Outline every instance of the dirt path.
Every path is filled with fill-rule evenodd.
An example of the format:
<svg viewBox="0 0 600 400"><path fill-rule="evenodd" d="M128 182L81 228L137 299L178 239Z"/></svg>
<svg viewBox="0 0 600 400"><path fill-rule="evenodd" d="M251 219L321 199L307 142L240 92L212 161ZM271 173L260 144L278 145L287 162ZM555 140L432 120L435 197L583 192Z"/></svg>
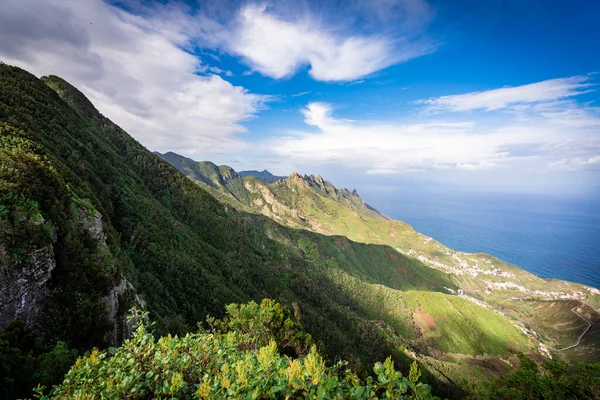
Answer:
<svg viewBox="0 0 600 400"><path fill-rule="evenodd" d="M576 347L580 345L584 337L589 331L592 327L593 325L591 321L586 318L578 312L576 310L577 306L570 310L577 315L582 319L588 324L588 326L585 331L581 334L576 344L560 349L555 349L558 351L563 351L571 349Z"/></svg>

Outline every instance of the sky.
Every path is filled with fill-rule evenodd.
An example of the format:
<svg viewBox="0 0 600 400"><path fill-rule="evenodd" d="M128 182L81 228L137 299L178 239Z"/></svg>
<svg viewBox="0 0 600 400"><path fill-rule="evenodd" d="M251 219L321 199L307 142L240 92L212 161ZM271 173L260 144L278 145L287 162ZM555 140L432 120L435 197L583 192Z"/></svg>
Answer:
<svg viewBox="0 0 600 400"><path fill-rule="evenodd" d="M600 0L553 1L549 0L480 1L474 0L286 1L0 0L0 61L24 68L38 76L57 74L79 88L99 110L152 151L172 151L195 159L230 165L237 170L266 169L283 176L293 172L320 175L340 186L361 188L430 186L491 191L589 195L600 197Z"/></svg>

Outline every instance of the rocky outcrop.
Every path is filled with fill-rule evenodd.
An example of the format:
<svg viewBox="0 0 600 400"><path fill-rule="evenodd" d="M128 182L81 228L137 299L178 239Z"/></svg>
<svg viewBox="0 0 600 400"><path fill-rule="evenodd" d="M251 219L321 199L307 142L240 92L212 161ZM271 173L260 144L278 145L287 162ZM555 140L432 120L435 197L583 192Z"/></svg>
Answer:
<svg viewBox="0 0 600 400"><path fill-rule="evenodd" d="M115 346L119 345L132 334L131 326L128 325L126 312L123 308L121 303L124 299L126 292L133 291L133 286L122 276L120 282L111 289L107 295L102 298L106 305L108 318L114 323L113 328L108 334L108 340L111 346ZM80 220L82 221L83 229L87 230L93 238L103 245L106 245L106 235L103 223L103 217L101 213L95 210L80 210Z"/></svg>
<svg viewBox="0 0 600 400"><path fill-rule="evenodd" d="M133 286L124 278L122 278L118 285L112 288L108 294L103 299L106 305L108 317L114 324L113 328L108 334L108 340L111 346L117 346L124 342L127 338L131 337L132 333L132 327L127 320L127 313L122 308L121 302L124 301L124 297L127 292L133 292L134 290ZM135 295L135 302L138 307L142 309L144 308L143 302Z"/></svg>
<svg viewBox="0 0 600 400"><path fill-rule="evenodd" d="M4 328L12 320L19 317L25 320L28 326L34 326L40 314L45 299L49 293L49 283L52 272L56 266L56 262L52 245L34 251L19 261L9 261L5 266L0 266L0 329Z"/></svg>
<svg viewBox="0 0 600 400"><path fill-rule="evenodd" d="M4 246L0 244L0 299L0 330L7 326L12 320L20 317L25 321L28 327L36 327L44 306L50 293L50 284L53 270L57 267L53 246L55 243L33 251L28 254L17 259L10 259ZM116 346L120 344L131 335L131 328L127 323L125 310L128 306L120 303L127 297L126 292L134 293L133 287L124 277L116 284L103 299L106 305L108 317L114 322L114 327L108 335L109 344ZM108 251L102 213L97 211L81 208L78 215L81 229L88 231L93 238ZM53 242L56 242L56 232L52 232ZM138 299L136 303L143 309L143 303ZM128 297L134 299L135 294ZM41 223L45 222L42 217Z"/></svg>
<svg viewBox="0 0 600 400"><path fill-rule="evenodd" d="M225 166L218 167L222 177L223 183L226 183L234 179L240 178L240 177L233 168L226 166Z"/></svg>
<svg viewBox="0 0 600 400"><path fill-rule="evenodd" d="M90 211L84 210L80 210L80 219L83 225L83 228L89 231L92 237L100 243L106 244L106 236L103 225L102 221L103 215L99 212L94 210Z"/></svg>

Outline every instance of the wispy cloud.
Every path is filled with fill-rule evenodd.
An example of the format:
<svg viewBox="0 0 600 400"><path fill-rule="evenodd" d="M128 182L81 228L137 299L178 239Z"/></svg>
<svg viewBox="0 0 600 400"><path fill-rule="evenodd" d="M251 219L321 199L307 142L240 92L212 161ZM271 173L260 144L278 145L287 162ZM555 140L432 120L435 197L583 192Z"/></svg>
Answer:
<svg viewBox="0 0 600 400"><path fill-rule="evenodd" d="M206 154L217 148L221 151L238 151L246 146L236 135L245 131L240 122L255 116L270 97L253 94L242 87L234 86L214 73L228 73L213 68L183 49L191 38L171 26L156 24L142 16L129 13L98 0L50 0L46 1L24 0L3 0L0 15L0 60L23 67L38 75L56 74L68 80L82 90L102 112L151 149L183 151L187 154ZM169 16L170 20L188 21L186 14L175 8Z"/></svg>
<svg viewBox="0 0 600 400"><path fill-rule="evenodd" d="M306 95L312 93L312 91L302 91L304 92L300 92L289 95L292 97L298 97Z"/></svg>
<svg viewBox="0 0 600 400"><path fill-rule="evenodd" d="M201 47L210 47L237 57L254 71L275 79L288 78L307 66L311 78L321 81L353 81L390 66L434 51L438 45L425 37L423 32L433 13L426 0L388 0L380 2L358 0L348 2L341 7L325 2L297 2L291 1L263 2L251 1L244 4L223 2L204 2L194 11L186 7L160 2L141 3L134 1L132 6L143 18L144 29L159 30L181 45L192 43Z"/></svg>
<svg viewBox="0 0 600 400"><path fill-rule="evenodd" d="M434 46L423 41L411 41L406 36L399 38L382 35L339 34L333 27L323 26L307 15L295 20L285 20L269 12L265 5L246 5L241 11L235 25L235 33L227 38L225 45L229 51L241 56L254 69L264 75L278 79L289 77L304 65L309 65L309 75L319 81L352 81L395 64L420 56L434 50Z"/></svg>
<svg viewBox="0 0 600 400"><path fill-rule="evenodd" d="M232 72L228 70L224 70L218 67L213 66L209 66L211 67L208 67L208 71L215 74L224 75L227 77L232 77L233 75L233 73Z"/></svg>
<svg viewBox="0 0 600 400"><path fill-rule="evenodd" d="M302 111L306 124L318 128L318 132L290 132L287 136L272 139L269 143L270 150L283 160L295 160L299 163L316 165L321 164L338 164L347 167L360 168L371 174L390 174L439 170L483 171L495 169L507 169L536 171L600 169L600 110L590 107L581 107L571 104L562 113L534 112L525 120L514 118L504 119L491 124L473 120L458 121L431 120L419 123L375 123L368 121L350 121L337 118L333 115L333 106L325 103L310 103Z"/></svg>
<svg viewBox="0 0 600 400"><path fill-rule="evenodd" d="M416 101L426 106L426 111L435 112L447 111L456 112L479 110L490 111L504 109L512 106L525 105L535 103L550 102L575 96L585 93L592 85L589 81L589 77L585 75L554 79L513 87L507 87L484 91L473 92L462 94L437 97Z"/></svg>

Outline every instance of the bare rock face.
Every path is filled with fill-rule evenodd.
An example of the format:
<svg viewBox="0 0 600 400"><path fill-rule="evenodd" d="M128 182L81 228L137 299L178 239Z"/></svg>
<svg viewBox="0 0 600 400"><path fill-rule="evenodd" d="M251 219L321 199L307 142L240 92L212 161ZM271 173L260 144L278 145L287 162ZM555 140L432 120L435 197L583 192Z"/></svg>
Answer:
<svg viewBox="0 0 600 400"><path fill-rule="evenodd" d="M124 294L129 290L133 291L133 287L123 276L117 285L113 287L107 295L102 298L106 305L108 317L114 324L113 328L108 335L108 340L111 346L118 346L126 339L131 336L132 332L131 326L127 322L127 316L125 312L121 310L120 303ZM80 214L80 219L83 225L83 229L87 230L96 241L101 244L106 245L106 233L105 233L102 219L103 217L101 213L95 210L90 211L86 210L82 210Z"/></svg>
<svg viewBox="0 0 600 400"><path fill-rule="evenodd" d="M133 286L124 278L122 278L118 285L112 288L111 290L103 299L106 305L109 319L113 321L114 325L112 330L108 335L108 340L111 346L119 346L126 339L132 336L132 328L127 321L127 314L120 310L120 304L121 298L128 290L133 290Z"/></svg>
<svg viewBox="0 0 600 400"><path fill-rule="evenodd" d="M45 299L49 293L49 283L52 271L57 266L52 245L47 247L33 251L24 260L11 262L4 266L0 266L0 329L4 328L9 322L18 317L23 318L29 327L34 325L41 311Z"/></svg>
<svg viewBox="0 0 600 400"><path fill-rule="evenodd" d="M224 183L228 182L232 180L240 177L232 168L223 166L224 167L220 167L221 173Z"/></svg>
<svg viewBox="0 0 600 400"><path fill-rule="evenodd" d="M56 267L56 260L52 244L35 250L18 260L9 259L5 247L0 243L0 261L7 261L0 264L0 330L4 328L13 320L20 317L25 321L28 328L36 326L50 291L50 283L52 272ZM109 343L114 346L118 346L127 338L131 336L132 330L127 321L127 317L120 302L124 300L126 291L134 292L133 287L123 276L103 299L106 306L108 316L115 324L108 336ZM79 217L82 229L87 230L94 239L101 245L106 246L106 233L103 225L102 214L94 210L80 210ZM143 309L143 302L139 299L136 303ZM52 233L56 242L56 233Z"/></svg>
<svg viewBox="0 0 600 400"><path fill-rule="evenodd" d="M92 237L100 243L106 244L106 235L104 231L102 220L103 217L101 213L97 211L90 212L86 210L82 210L80 213L80 218L83 224L83 228L89 231Z"/></svg>

